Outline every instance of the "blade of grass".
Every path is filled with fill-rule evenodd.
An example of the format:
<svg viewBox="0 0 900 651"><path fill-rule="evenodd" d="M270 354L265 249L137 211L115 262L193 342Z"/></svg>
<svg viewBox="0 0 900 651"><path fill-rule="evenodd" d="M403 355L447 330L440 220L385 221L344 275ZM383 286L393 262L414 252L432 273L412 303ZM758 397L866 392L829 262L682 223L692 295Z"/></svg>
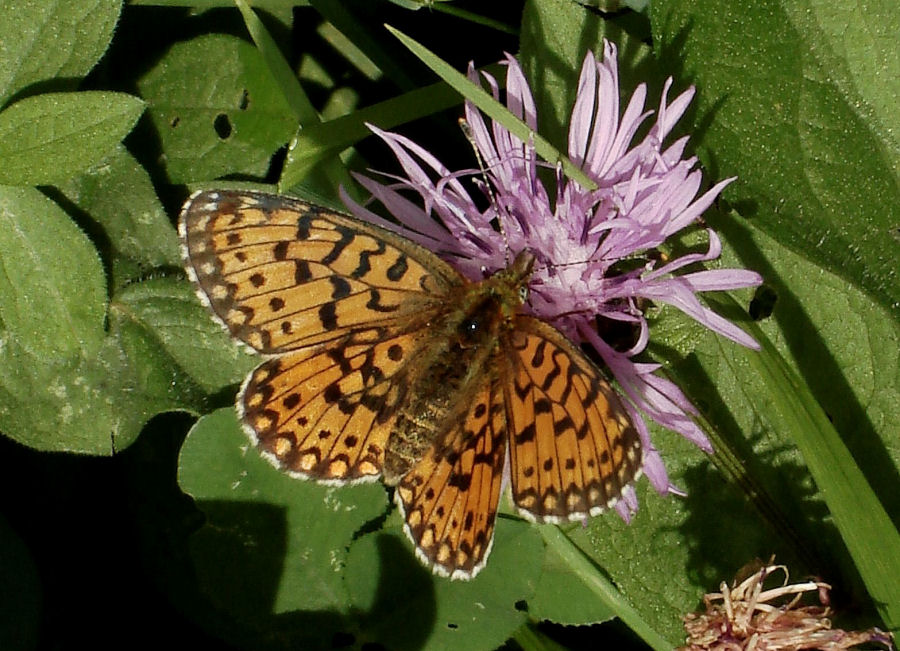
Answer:
<svg viewBox="0 0 900 651"><path fill-rule="evenodd" d="M511 35L518 35L518 28L459 7L449 2L430 2L428 5L429 9L436 12L441 12L449 15Z"/></svg>
<svg viewBox="0 0 900 651"><path fill-rule="evenodd" d="M499 123L523 142L532 142L538 155L545 160L553 164L561 164L564 174L585 188L592 190L597 188L596 184L577 166L545 139L531 129L526 123L515 116L483 89L417 42L390 26L385 27L442 79L492 119Z"/></svg>
<svg viewBox="0 0 900 651"><path fill-rule="evenodd" d="M401 89L407 91L412 90L418 85L408 73L401 63L397 61L397 52L390 52L383 44L383 39L376 38L366 26L366 22L359 21L347 7L347 3L337 0L310 0L310 4L330 23L360 50L391 80Z"/></svg>
<svg viewBox="0 0 900 651"><path fill-rule="evenodd" d="M772 388L773 403L786 423L790 423L790 433L797 446L831 513L832 517L877 608L889 630L896 632L900 624L900 535L854 459L802 378L795 373L759 329L746 324L763 350L759 352L741 348L748 364L760 374Z"/></svg>

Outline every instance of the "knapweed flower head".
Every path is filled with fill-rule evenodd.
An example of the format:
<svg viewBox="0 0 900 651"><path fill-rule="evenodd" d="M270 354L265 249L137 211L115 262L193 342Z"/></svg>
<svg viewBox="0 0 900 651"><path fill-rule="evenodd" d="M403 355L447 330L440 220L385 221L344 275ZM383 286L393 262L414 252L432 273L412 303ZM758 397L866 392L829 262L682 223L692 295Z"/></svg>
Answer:
<svg viewBox="0 0 900 651"><path fill-rule="evenodd" d="M746 333L702 304L696 293L760 285L760 275L743 269L703 270L674 274L688 266L716 259L722 250L717 235L708 228L708 249L661 262L653 252L669 238L694 223L733 179L724 180L697 197L702 179L694 157L684 157L687 136L664 147L664 141L690 103L694 91L690 88L670 103L666 100L672 80L667 81L652 125L639 143L633 143L637 131L654 112L644 110L647 87L639 85L620 118L616 46L606 42L602 62L588 52L582 67L568 134L568 155L598 186L592 191L562 176L557 167L555 187L549 192L537 174L541 166L531 143L522 141L497 122L488 123L470 102L465 107L466 122L484 165L488 185L479 205L459 179L480 174L479 170L450 171L429 152L403 136L371 128L388 144L403 168L405 177L385 175L393 181L387 185L359 175L357 179L398 221L386 221L344 196L344 200L356 216L393 230L436 252L472 281L508 266L517 253L526 249L537 259L525 310L554 325L574 341L593 346L627 395L626 403L644 446L644 471L658 493L678 492L669 482L662 460L652 443L642 413L711 452L710 443L691 417L696 410L674 383L655 374L660 365L632 360L649 344L648 324L642 308L648 301L672 305L714 331L747 347L758 347ZM538 122L534 100L519 63L508 55L505 87L507 108L537 132ZM599 322L628 323L638 334L626 350L617 349L598 334ZM626 520L638 504L630 486L616 508ZM481 74L496 98L501 96L496 78ZM470 66L469 77L479 84L479 76Z"/></svg>

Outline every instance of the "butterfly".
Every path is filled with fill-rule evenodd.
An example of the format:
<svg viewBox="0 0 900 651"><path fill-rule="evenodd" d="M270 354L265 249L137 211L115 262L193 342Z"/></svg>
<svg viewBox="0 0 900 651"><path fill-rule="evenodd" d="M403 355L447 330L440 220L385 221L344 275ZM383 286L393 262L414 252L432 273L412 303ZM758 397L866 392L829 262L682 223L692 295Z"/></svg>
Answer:
<svg viewBox="0 0 900 651"><path fill-rule="evenodd" d="M520 514L533 521L554 523L583 519L613 505L641 470L641 441L626 409L597 366L553 326L521 312L536 258L527 251L518 254L510 266L478 282L469 281L434 253L391 231L297 199L254 191L196 191L184 205L179 224L185 265L200 297L233 336L267 358L244 381L236 402L243 428L267 459L290 475L335 485L381 478L391 487L418 557L437 574L455 579L472 579L484 566L490 552L506 467L513 501Z"/></svg>

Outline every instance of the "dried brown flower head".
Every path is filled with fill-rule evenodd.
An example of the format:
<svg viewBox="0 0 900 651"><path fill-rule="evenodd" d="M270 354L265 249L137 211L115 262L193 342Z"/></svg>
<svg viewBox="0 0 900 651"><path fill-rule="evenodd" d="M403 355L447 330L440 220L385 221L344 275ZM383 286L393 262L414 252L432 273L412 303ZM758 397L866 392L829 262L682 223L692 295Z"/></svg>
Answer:
<svg viewBox="0 0 900 651"><path fill-rule="evenodd" d="M688 642L680 651L784 651L804 649L817 649L832 651L852 648L864 643L876 644L886 649L893 649L892 635L875 628L864 631L847 631L832 628L828 598L829 585L819 581L789 584L789 573L784 565L775 565L771 564L758 569L745 579L736 578L731 588L723 581L720 586L721 592L707 594L704 598L706 612L688 614L684 619ZM769 576L783 571L784 578L780 587L764 590L764 582ZM800 605L803 593L818 592L820 605Z"/></svg>

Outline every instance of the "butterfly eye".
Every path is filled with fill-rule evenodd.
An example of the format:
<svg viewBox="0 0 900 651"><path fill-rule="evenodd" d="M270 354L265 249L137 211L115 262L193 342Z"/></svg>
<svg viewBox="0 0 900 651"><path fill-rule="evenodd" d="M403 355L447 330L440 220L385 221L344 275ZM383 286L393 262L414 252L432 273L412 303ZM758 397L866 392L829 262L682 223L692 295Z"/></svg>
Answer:
<svg viewBox="0 0 900 651"><path fill-rule="evenodd" d="M470 316L463 321L459 327L459 333L463 342L461 343L470 345L474 343L482 326L482 319L478 316Z"/></svg>
<svg viewBox="0 0 900 651"><path fill-rule="evenodd" d="M529 289L527 285L524 285L519 288L519 297L522 303L526 303L528 299L529 295Z"/></svg>

